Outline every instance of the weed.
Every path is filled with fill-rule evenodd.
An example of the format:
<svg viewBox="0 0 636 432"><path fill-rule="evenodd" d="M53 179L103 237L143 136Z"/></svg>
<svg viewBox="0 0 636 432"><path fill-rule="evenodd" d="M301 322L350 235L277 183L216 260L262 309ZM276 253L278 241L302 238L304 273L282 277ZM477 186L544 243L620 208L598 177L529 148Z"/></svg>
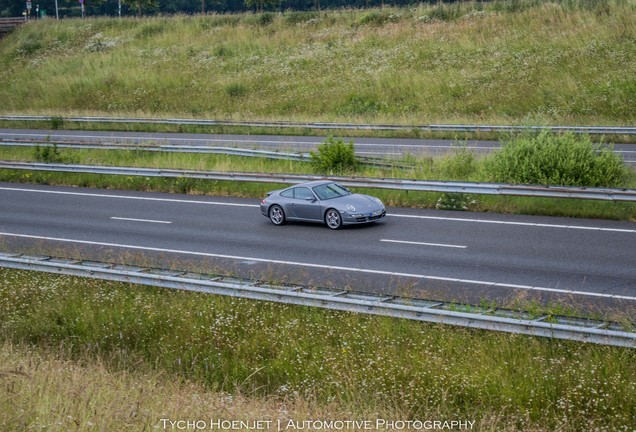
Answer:
<svg viewBox="0 0 636 432"><path fill-rule="evenodd" d="M317 152L310 152L311 161L317 171L324 173L347 173L355 172L358 167L358 161L356 160L353 140L347 144L341 139L336 139L330 137L317 147Z"/></svg>
<svg viewBox="0 0 636 432"><path fill-rule="evenodd" d="M389 14L385 12L381 11L369 11L360 17L358 23L360 25L371 25L380 26L384 24L389 21Z"/></svg>
<svg viewBox="0 0 636 432"><path fill-rule="evenodd" d="M443 193L439 198L435 207L437 209L442 210L463 211L470 210L477 205L477 200L473 197L467 194L461 193L452 193Z"/></svg>
<svg viewBox="0 0 636 432"><path fill-rule="evenodd" d="M64 127L64 118L60 116L52 116L50 120L51 125L50 125L52 130L56 130L61 129Z"/></svg>
<svg viewBox="0 0 636 432"><path fill-rule="evenodd" d="M243 96L247 94L247 87L244 85L240 83L230 83L232 84L228 84L225 88L225 91L228 96L235 97L239 97Z"/></svg>
<svg viewBox="0 0 636 432"><path fill-rule="evenodd" d="M557 135L545 132L535 136L527 134L511 140L487 159L485 167L490 180L498 182L530 184L579 186L592 187L617 187L623 185L630 174L622 159L608 147L592 143L588 136L580 137L570 133L562 135Z"/></svg>
<svg viewBox="0 0 636 432"><path fill-rule="evenodd" d="M74 155L63 155L56 144L51 145L35 146L34 151L34 159L39 162L50 163L78 163L78 158Z"/></svg>
<svg viewBox="0 0 636 432"><path fill-rule="evenodd" d="M473 152L465 146L462 146L452 154L443 158L440 163L440 170L443 174L445 178L457 180L465 180L470 178L477 170L477 164L475 156Z"/></svg>

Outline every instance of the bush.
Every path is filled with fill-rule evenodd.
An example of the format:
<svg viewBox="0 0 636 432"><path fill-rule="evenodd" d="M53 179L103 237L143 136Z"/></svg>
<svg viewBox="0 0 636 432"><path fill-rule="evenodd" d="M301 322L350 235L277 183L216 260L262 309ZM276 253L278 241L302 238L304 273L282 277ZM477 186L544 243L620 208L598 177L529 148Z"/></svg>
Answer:
<svg viewBox="0 0 636 432"><path fill-rule="evenodd" d="M320 14L314 11L287 11L284 15L284 19L286 24L290 25L294 25L299 24L310 22L320 19Z"/></svg>
<svg viewBox="0 0 636 432"><path fill-rule="evenodd" d="M358 21L358 25L366 25L381 26L385 24L389 19L389 14L384 12L370 11L362 16Z"/></svg>
<svg viewBox="0 0 636 432"><path fill-rule="evenodd" d="M310 152L310 158L312 163L318 172L327 173L333 173L352 172L356 170L358 165L355 155L353 140L346 144L343 140L330 137L317 147L317 152Z"/></svg>
<svg viewBox="0 0 636 432"><path fill-rule="evenodd" d="M620 187L626 180L629 173L621 157L612 151L611 147L592 143L589 136L577 136L571 133L559 135L546 132L536 135L527 134L511 140L487 159L485 163L486 174L490 181L510 183L556 185L590 187Z"/></svg>
<svg viewBox="0 0 636 432"><path fill-rule="evenodd" d="M477 170L477 166L474 153L463 145L454 154L447 156L441 161L440 166L441 171L447 178L457 180L466 180Z"/></svg>
<svg viewBox="0 0 636 432"><path fill-rule="evenodd" d="M62 157L56 144L52 146L47 146L41 147L38 145L35 147L34 154L35 161L49 163L62 162Z"/></svg>
<svg viewBox="0 0 636 432"><path fill-rule="evenodd" d="M269 12L264 12L258 13L252 15L248 15L245 20L246 23L254 26L265 27L271 24L274 20L276 14ZM255 6L259 2L254 2Z"/></svg>
<svg viewBox="0 0 636 432"><path fill-rule="evenodd" d="M56 144L52 146L46 146L42 147L37 144L34 150L34 158L37 162L52 163L77 163L79 159L77 156L66 155L62 155L62 154Z"/></svg>
<svg viewBox="0 0 636 432"><path fill-rule="evenodd" d="M436 209L443 210L464 211L470 209L477 204L476 200L467 194L461 193L452 193L444 193L439 197L435 207Z"/></svg>
<svg viewBox="0 0 636 432"><path fill-rule="evenodd" d="M51 129L56 130L62 129L64 125L64 118L60 116L55 116L50 118L51 124Z"/></svg>

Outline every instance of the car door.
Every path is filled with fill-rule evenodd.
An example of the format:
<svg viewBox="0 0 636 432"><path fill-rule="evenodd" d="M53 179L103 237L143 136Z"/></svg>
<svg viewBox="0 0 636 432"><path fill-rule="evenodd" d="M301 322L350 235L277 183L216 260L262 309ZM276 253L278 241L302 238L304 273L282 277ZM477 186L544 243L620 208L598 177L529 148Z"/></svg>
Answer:
<svg viewBox="0 0 636 432"><path fill-rule="evenodd" d="M285 214L286 218L291 219L295 219L296 217L294 210L293 205L295 201L294 196L294 188L290 188L279 193L281 198L278 203L282 206Z"/></svg>
<svg viewBox="0 0 636 432"><path fill-rule="evenodd" d="M320 202L309 188L303 187L296 187L294 190L293 211L296 217L300 219L314 221L321 221L322 219Z"/></svg>

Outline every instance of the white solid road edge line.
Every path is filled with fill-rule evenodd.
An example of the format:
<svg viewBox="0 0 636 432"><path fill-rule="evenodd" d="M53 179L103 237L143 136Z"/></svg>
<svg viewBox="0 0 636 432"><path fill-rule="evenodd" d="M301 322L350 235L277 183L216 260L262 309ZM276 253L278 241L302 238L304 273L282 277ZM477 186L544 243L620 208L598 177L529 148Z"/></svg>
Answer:
<svg viewBox="0 0 636 432"><path fill-rule="evenodd" d="M549 224L526 222L502 221L495 220L433 216L396 214L387 214L387 216L405 218L435 220L493 224L525 226L549 228L575 229L582 230L627 233L636 233L636 229L605 228L601 227L569 225ZM165 202L194 204L209 205L213 205L257 208L259 204L229 203L210 201L163 198L145 197L122 195L118 195L78 192L60 191L43 190L24 188L4 187L0 187L1 190L24 192L44 193L64 195L83 196L120 199L126 199Z"/></svg>
<svg viewBox="0 0 636 432"><path fill-rule="evenodd" d="M417 245L432 246L441 247L456 248L460 248L464 249L468 246L460 245L442 244L422 242L408 241L397 240L387 239L382 239L379 241L383 242L398 243L402 244Z"/></svg>
<svg viewBox="0 0 636 432"><path fill-rule="evenodd" d="M153 223L166 224L170 224L173 222L169 221L154 220L142 219L129 218L121 217L112 217L109 219L118 220L128 221L141 222Z"/></svg>
<svg viewBox="0 0 636 432"><path fill-rule="evenodd" d="M60 191L42 190L23 188L0 187L0 190L27 192L44 193L64 195L98 197L103 198L126 199L148 201L195 204L231 206L242 207L260 207L256 204L230 203L216 202L212 201L192 200L165 198L144 197L123 195L105 194L78 192Z"/></svg>
<svg viewBox="0 0 636 432"><path fill-rule="evenodd" d="M414 215L396 214L387 214L387 216L418 219L438 220L463 222L480 223L524 226L552 228L572 229L596 231L631 233L636 233L636 229L630 229L608 228L588 226L566 225L552 224L525 222L503 221L482 219L460 218L433 216Z"/></svg>
<svg viewBox="0 0 636 432"><path fill-rule="evenodd" d="M528 290L595 297L636 301L636 297L590 292L584 292L572 290L522 285L463 279L417 274L413 274L378 270L347 267L288 261L218 254L142 246L79 240L0 232L0 236L15 237L83 244L160 252L228 259L304 267L326 269L360 273L404 277L461 283Z"/></svg>

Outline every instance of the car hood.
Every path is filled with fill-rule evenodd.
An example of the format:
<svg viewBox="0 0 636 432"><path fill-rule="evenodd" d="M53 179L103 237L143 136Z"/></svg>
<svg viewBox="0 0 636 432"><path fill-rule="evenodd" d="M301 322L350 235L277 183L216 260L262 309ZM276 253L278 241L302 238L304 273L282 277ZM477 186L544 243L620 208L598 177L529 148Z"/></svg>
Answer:
<svg viewBox="0 0 636 432"><path fill-rule="evenodd" d="M324 201L324 203L332 203L344 209L346 205L352 205L356 208L356 212L360 212L373 211L384 208L384 206L377 202L376 199L370 196L361 194L352 194L341 197L335 198L331 200Z"/></svg>

